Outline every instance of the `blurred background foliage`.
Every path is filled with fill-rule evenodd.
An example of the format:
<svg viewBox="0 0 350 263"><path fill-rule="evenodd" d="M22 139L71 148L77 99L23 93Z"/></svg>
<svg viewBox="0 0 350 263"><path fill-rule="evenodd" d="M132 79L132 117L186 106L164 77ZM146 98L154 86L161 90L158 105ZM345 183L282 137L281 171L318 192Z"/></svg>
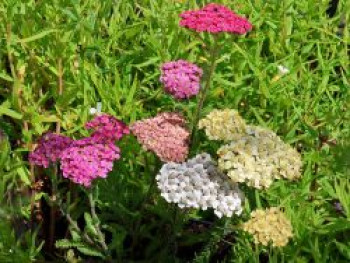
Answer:
<svg viewBox="0 0 350 263"><path fill-rule="evenodd" d="M326 14L330 2L309 0L301 1L222 0L217 1L248 17L255 27L246 37L226 36L221 44L221 54L213 85L205 105L205 113L215 108L236 108L248 122L271 128L302 153L304 162L304 175L300 182L293 183L278 181L266 192L248 191L246 207L242 219L217 220L211 212L185 211L180 213L166 203L151 186L160 165L153 155L145 152L131 136L121 141L122 157L106 180L99 180L95 188L98 197L96 208L111 256L117 262L348 262L350 258L350 116L349 27L350 1L340 0L332 16ZM59 260L71 262L100 262L97 254L89 253L67 239L75 238L66 233L67 223L64 219L58 220L55 240L66 238L67 243L61 242L55 250L46 249L45 218L45 207L48 203L45 188L50 171L31 170L26 159L41 134L59 127L63 134L76 138L86 135L82 128L85 122L90 119L89 109L101 101L105 112L111 113L127 123L154 115L161 111L182 111L190 120L196 103L195 99L179 103L164 93L159 82L159 67L162 62L183 58L205 67L206 51L194 34L178 26L178 14L185 10L200 7L209 1L143 0L110 0L104 1L82 0L3 0L0 4L0 165L0 262L29 262L35 260ZM295 238L283 249L268 249L252 245L252 239L237 229L236 224L247 219L251 209L267 206L281 206L293 223ZM72 194L75 198L70 210L72 218L83 228L88 225L88 217L84 216L88 206L87 199L80 189L72 187ZM201 133L201 150L215 152L217 145L208 142ZM285 65L291 72L284 76L278 76L277 65ZM33 208L38 212L33 221ZM44 185L36 190L37 183Z"/></svg>

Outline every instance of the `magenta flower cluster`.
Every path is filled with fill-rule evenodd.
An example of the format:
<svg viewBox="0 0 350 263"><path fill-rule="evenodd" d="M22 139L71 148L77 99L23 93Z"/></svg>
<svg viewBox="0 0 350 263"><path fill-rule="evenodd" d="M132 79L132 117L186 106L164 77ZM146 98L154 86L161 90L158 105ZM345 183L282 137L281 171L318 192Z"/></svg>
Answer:
<svg viewBox="0 0 350 263"><path fill-rule="evenodd" d="M72 145L62 152L61 157L61 168L64 177L69 179L76 183L89 187L94 179L99 177L106 178L108 173L112 170L114 161L120 158L120 150L113 142L101 143L93 137L89 137L80 140L74 141Z"/></svg>
<svg viewBox="0 0 350 263"><path fill-rule="evenodd" d="M202 8L198 10L186 11L181 14L180 26L200 32L218 33L225 32L235 34L244 34L252 29L252 24L246 19L238 15L228 8L222 5L211 3Z"/></svg>
<svg viewBox="0 0 350 263"><path fill-rule="evenodd" d="M189 133L185 126L186 122L182 116L176 113L162 113L153 118L141 120L136 122L130 126L132 132L143 146L147 150L153 151L163 162L182 162L186 160L188 153L188 145Z"/></svg>
<svg viewBox="0 0 350 263"><path fill-rule="evenodd" d="M96 117L92 120L88 122L85 124L85 128L88 129L94 130L94 131L91 135L91 137L100 142L112 142L120 139L125 135L130 133L129 129L126 124L118 120L114 117L110 115L104 114Z"/></svg>
<svg viewBox="0 0 350 263"><path fill-rule="evenodd" d="M69 179L76 183L88 187L94 179L99 177L106 178L107 174L112 170L114 161L120 158L120 149L113 143L117 140L121 139L123 135L128 134L129 130L125 124L110 115L104 114L96 117L91 121L87 123L85 127L93 130L91 136L83 139L75 140L69 138L61 135L50 133L46 134L39 140L37 148L29 154L29 159L30 163L47 168L53 162L60 161L61 165L60 167L64 177Z"/></svg>
<svg viewBox="0 0 350 263"><path fill-rule="evenodd" d="M191 63L184 60L178 60L165 63L161 66L161 71L162 71L160 79L164 86L165 91L173 96L178 99L185 99L197 95L200 89L200 79L202 75L202 69L196 65Z"/></svg>
<svg viewBox="0 0 350 263"><path fill-rule="evenodd" d="M48 168L50 164L55 162L59 160L61 154L73 141L71 138L64 136L52 133L47 133L42 136L38 142L38 146L34 151L29 154L29 162L35 165L42 166Z"/></svg>

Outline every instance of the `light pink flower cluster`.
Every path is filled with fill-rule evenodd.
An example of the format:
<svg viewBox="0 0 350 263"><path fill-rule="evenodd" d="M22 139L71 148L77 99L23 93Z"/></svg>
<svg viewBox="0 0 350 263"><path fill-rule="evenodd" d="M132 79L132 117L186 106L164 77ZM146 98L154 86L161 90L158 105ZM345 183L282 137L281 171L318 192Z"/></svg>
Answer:
<svg viewBox="0 0 350 263"><path fill-rule="evenodd" d="M135 122L130 128L133 133L146 150L152 150L163 162L183 162L187 158L188 152L188 146L189 132L185 127L186 121L182 116L176 113L160 113L156 117Z"/></svg>
<svg viewBox="0 0 350 263"><path fill-rule="evenodd" d="M48 168L51 163L55 162L60 159L60 156L63 150L64 150L74 141L68 137L52 133L45 133L41 138L38 143L37 147L34 151L29 154L29 162L35 165L42 166Z"/></svg>
<svg viewBox="0 0 350 263"><path fill-rule="evenodd" d="M185 99L195 95L199 93L200 87L200 79L202 75L202 69L196 65L184 60L178 60L165 63L161 66L162 73L160 79L164 86L165 91L173 96L178 99Z"/></svg>
<svg viewBox="0 0 350 263"><path fill-rule="evenodd" d="M108 173L112 170L114 161L120 158L120 150L113 142L101 143L92 137L74 141L73 145L65 150L61 155L61 168L64 177L69 179L76 183L89 187L92 181L93 180L99 177L106 178Z"/></svg>
<svg viewBox="0 0 350 263"><path fill-rule="evenodd" d="M88 122L85 124L85 128L94 130L94 131L91 135L91 137L95 138L97 141L102 142L112 142L121 139L125 134L129 134L129 129L126 124L125 124L114 117L110 115L104 114L96 117L92 120Z"/></svg>
<svg viewBox="0 0 350 263"><path fill-rule="evenodd" d="M109 115L101 115L86 124L85 128L94 130L90 137L85 138L78 140L73 140L65 136L49 133L43 136L39 141L37 149L34 152L30 153L29 160L32 164L43 166L47 168L51 162L61 161L61 168L64 177L69 179L76 183L81 184L87 187L91 185L92 180L99 177L106 178L108 173L112 170L114 161L120 158L120 149L113 143L117 140L121 139L122 136L129 133L129 129L124 123Z"/></svg>
<svg viewBox="0 0 350 263"><path fill-rule="evenodd" d="M239 16L228 8L222 5L212 3L207 5L203 8L198 10L186 11L180 14L181 19L180 26L192 29L198 32L204 32L215 33L226 32L236 34L244 34L252 29L252 24L248 20L244 18Z"/></svg>

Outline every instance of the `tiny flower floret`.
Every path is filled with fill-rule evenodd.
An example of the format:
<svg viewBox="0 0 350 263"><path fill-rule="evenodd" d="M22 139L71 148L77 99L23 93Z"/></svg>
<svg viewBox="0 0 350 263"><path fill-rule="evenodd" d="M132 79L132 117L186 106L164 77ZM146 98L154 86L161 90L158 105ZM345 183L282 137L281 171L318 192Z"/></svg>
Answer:
<svg viewBox="0 0 350 263"><path fill-rule="evenodd" d="M202 75L202 70L196 65L191 63L184 60L178 60L165 63L161 66L161 75L160 80L163 85L166 92L172 95L177 99L186 99L191 97L197 95L200 89L200 79Z"/></svg>
<svg viewBox="0 0 350 263"><path fill-rule="evenodd" d="M130 126L132 133L136 136L138 141L143 145L144 149L152 151L164 162L183 162L186 158L188 154L188 143L189 133L185 126L186 126L186 121L182 116L176 113L162 113L153 118L141 120L136 122Z"/></svg>
<svg viewBox="0 0 350 263"><path fill-rule="evenodd" d="M111 142L102 144L100 141L93 137L89 137L83 139L74 141L72 146L63 151L61 155L61 168L64 177L69 179L78 184L88 187L90 186L92 181L97 178L106 178L108 173L112 170L114 161L120 158L120 149Z"/></svg>
<svg viewBox="0 0 350 263"><path fill-rule="evenodd" d="M198 32L205 32L214 33L226 32L234 34L244 34L252 29L252 24L245 18L241 17L228 8L222 5L212 3L207 5L203 8L198 10L186 11L181 14L180 26L194 30Z"/></svg>
<svg viewBox="0 0 350 263"><path fill-rule="evenodd" d="M94 119L90 121L85 124L85 128L93 130L91 137L102 143L105 142L113 142L117 140L120 140L125 134L129 134L129 129L126 124L112 116L111 115L103 114L104 115L99 115L94 118Z"/></svg>
<svg viewBox="0 0 350 263"><path fill-rule="evenodd" d="M265 246L271 244L275 247L281 247L286 246L289 241L289 239L293 237L292 230L292 226L290 222L279 208L273 207L265 210L257 209L251 213L251 219L243 224L242 227L243 230L253 235L255 244L261 244Z"/></svg>
<svg viewBox="0 0 350 263"><path fill-rule="evenodd" d="M285 75L289 73L290 71L288 68L282 65L278 65L277 67L280 75Z"/></svg>
<svg viewBox="0 0 350 263"><path fill-rule="evenodd" d="M42 166L48 168L50 164L55 162L59 160L61 155L62 151L69 147L73 141L73 140L68 137L52 133L47 133L42 136L38 142L38 146L34 151L29 154L29 162L35 165Z"/></svg>
<svg viewBox="0 0 350 263"><path fill-rule="evenodd" d="M160 189L162 197L169 203L176 203L181 208L195 208L205 210L212 208L215 214L219 217L225 216L230 217L234 214L240 215L242 211L242 205L244 197L237 185L233 183L223 174L217 169L209 154L203 153L183 163L179 164L170 162L163 165L159 173L156 177L158 188Z"/></svg>

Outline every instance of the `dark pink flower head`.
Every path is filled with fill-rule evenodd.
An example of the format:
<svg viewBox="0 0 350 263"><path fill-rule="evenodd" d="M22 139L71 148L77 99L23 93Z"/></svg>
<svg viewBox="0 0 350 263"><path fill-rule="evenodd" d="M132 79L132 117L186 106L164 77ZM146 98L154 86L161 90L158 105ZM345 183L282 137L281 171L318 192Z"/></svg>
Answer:
<svg viewBox="0 0 350 263"><path fill-rule="evenodd" d="M252 29L252 24L246 19L236 14L228 8L222 5L212 3L207 5L203 8L198 10L188 11L183 12L180 16L182 18L180 22L180 26L187 28L192 29L198 32L205 32L214 33L226 32L234 34L244 34Z"/></svg>
<svg viewBox="0 0 350 263"><path fill-rule="evenodd" d="M94 119L89 122L86 123L85 126L88 130L89 129L95 130L94 131L91 136L101 143L106 142L113 142L122 138L124 134L129 134L129 129L126 124L112 116L110 115L104 114L102 115L96 116Z"/></svg>
<svg viewBox="0 0 350 263"><path fill-rule="evenodd" d="M165 63L161 66L161 75L160 80L164 86L165 91L173 96L178 99L183 99L188 98L195 95L199 93L200 87L200 79L202 75L202 69L196 65L188 62L184 60L178 60Z"/></svg>
<svg viewBox="0 0 350 263"><path fill-rule="evenodd" d="M182 116L176 113L160 113L156 117L135 122L130 128L133 133L146 150L152 150L163 162L183 162L187 158L188 152L188 146L189 132L185 127L186 121Z"/></svg>
<svg viewBox="0 0 350 263"><path fill-rule="evenodd" d="M38 142L38 146L34 151L29 154L29 163L47 168L51 163L55 162L60 159L60 156L63 150L64 150L72 144L73 140L65 136L60 135L52 133L47 133L42 136Z"/></svg>
<svg viewBox="0 0 350 263"><path fill-rule="evenodd" d="M113 161L120 158L120 150L113 142L103 143L99 143L94 136L82 139L74 141L71 147L64 150L61 155L61 168L64 177L70 179L75 183L80 184L86 187L90 186L92 181L97 178L106 178L108 173L113 169Z"/></svg>

